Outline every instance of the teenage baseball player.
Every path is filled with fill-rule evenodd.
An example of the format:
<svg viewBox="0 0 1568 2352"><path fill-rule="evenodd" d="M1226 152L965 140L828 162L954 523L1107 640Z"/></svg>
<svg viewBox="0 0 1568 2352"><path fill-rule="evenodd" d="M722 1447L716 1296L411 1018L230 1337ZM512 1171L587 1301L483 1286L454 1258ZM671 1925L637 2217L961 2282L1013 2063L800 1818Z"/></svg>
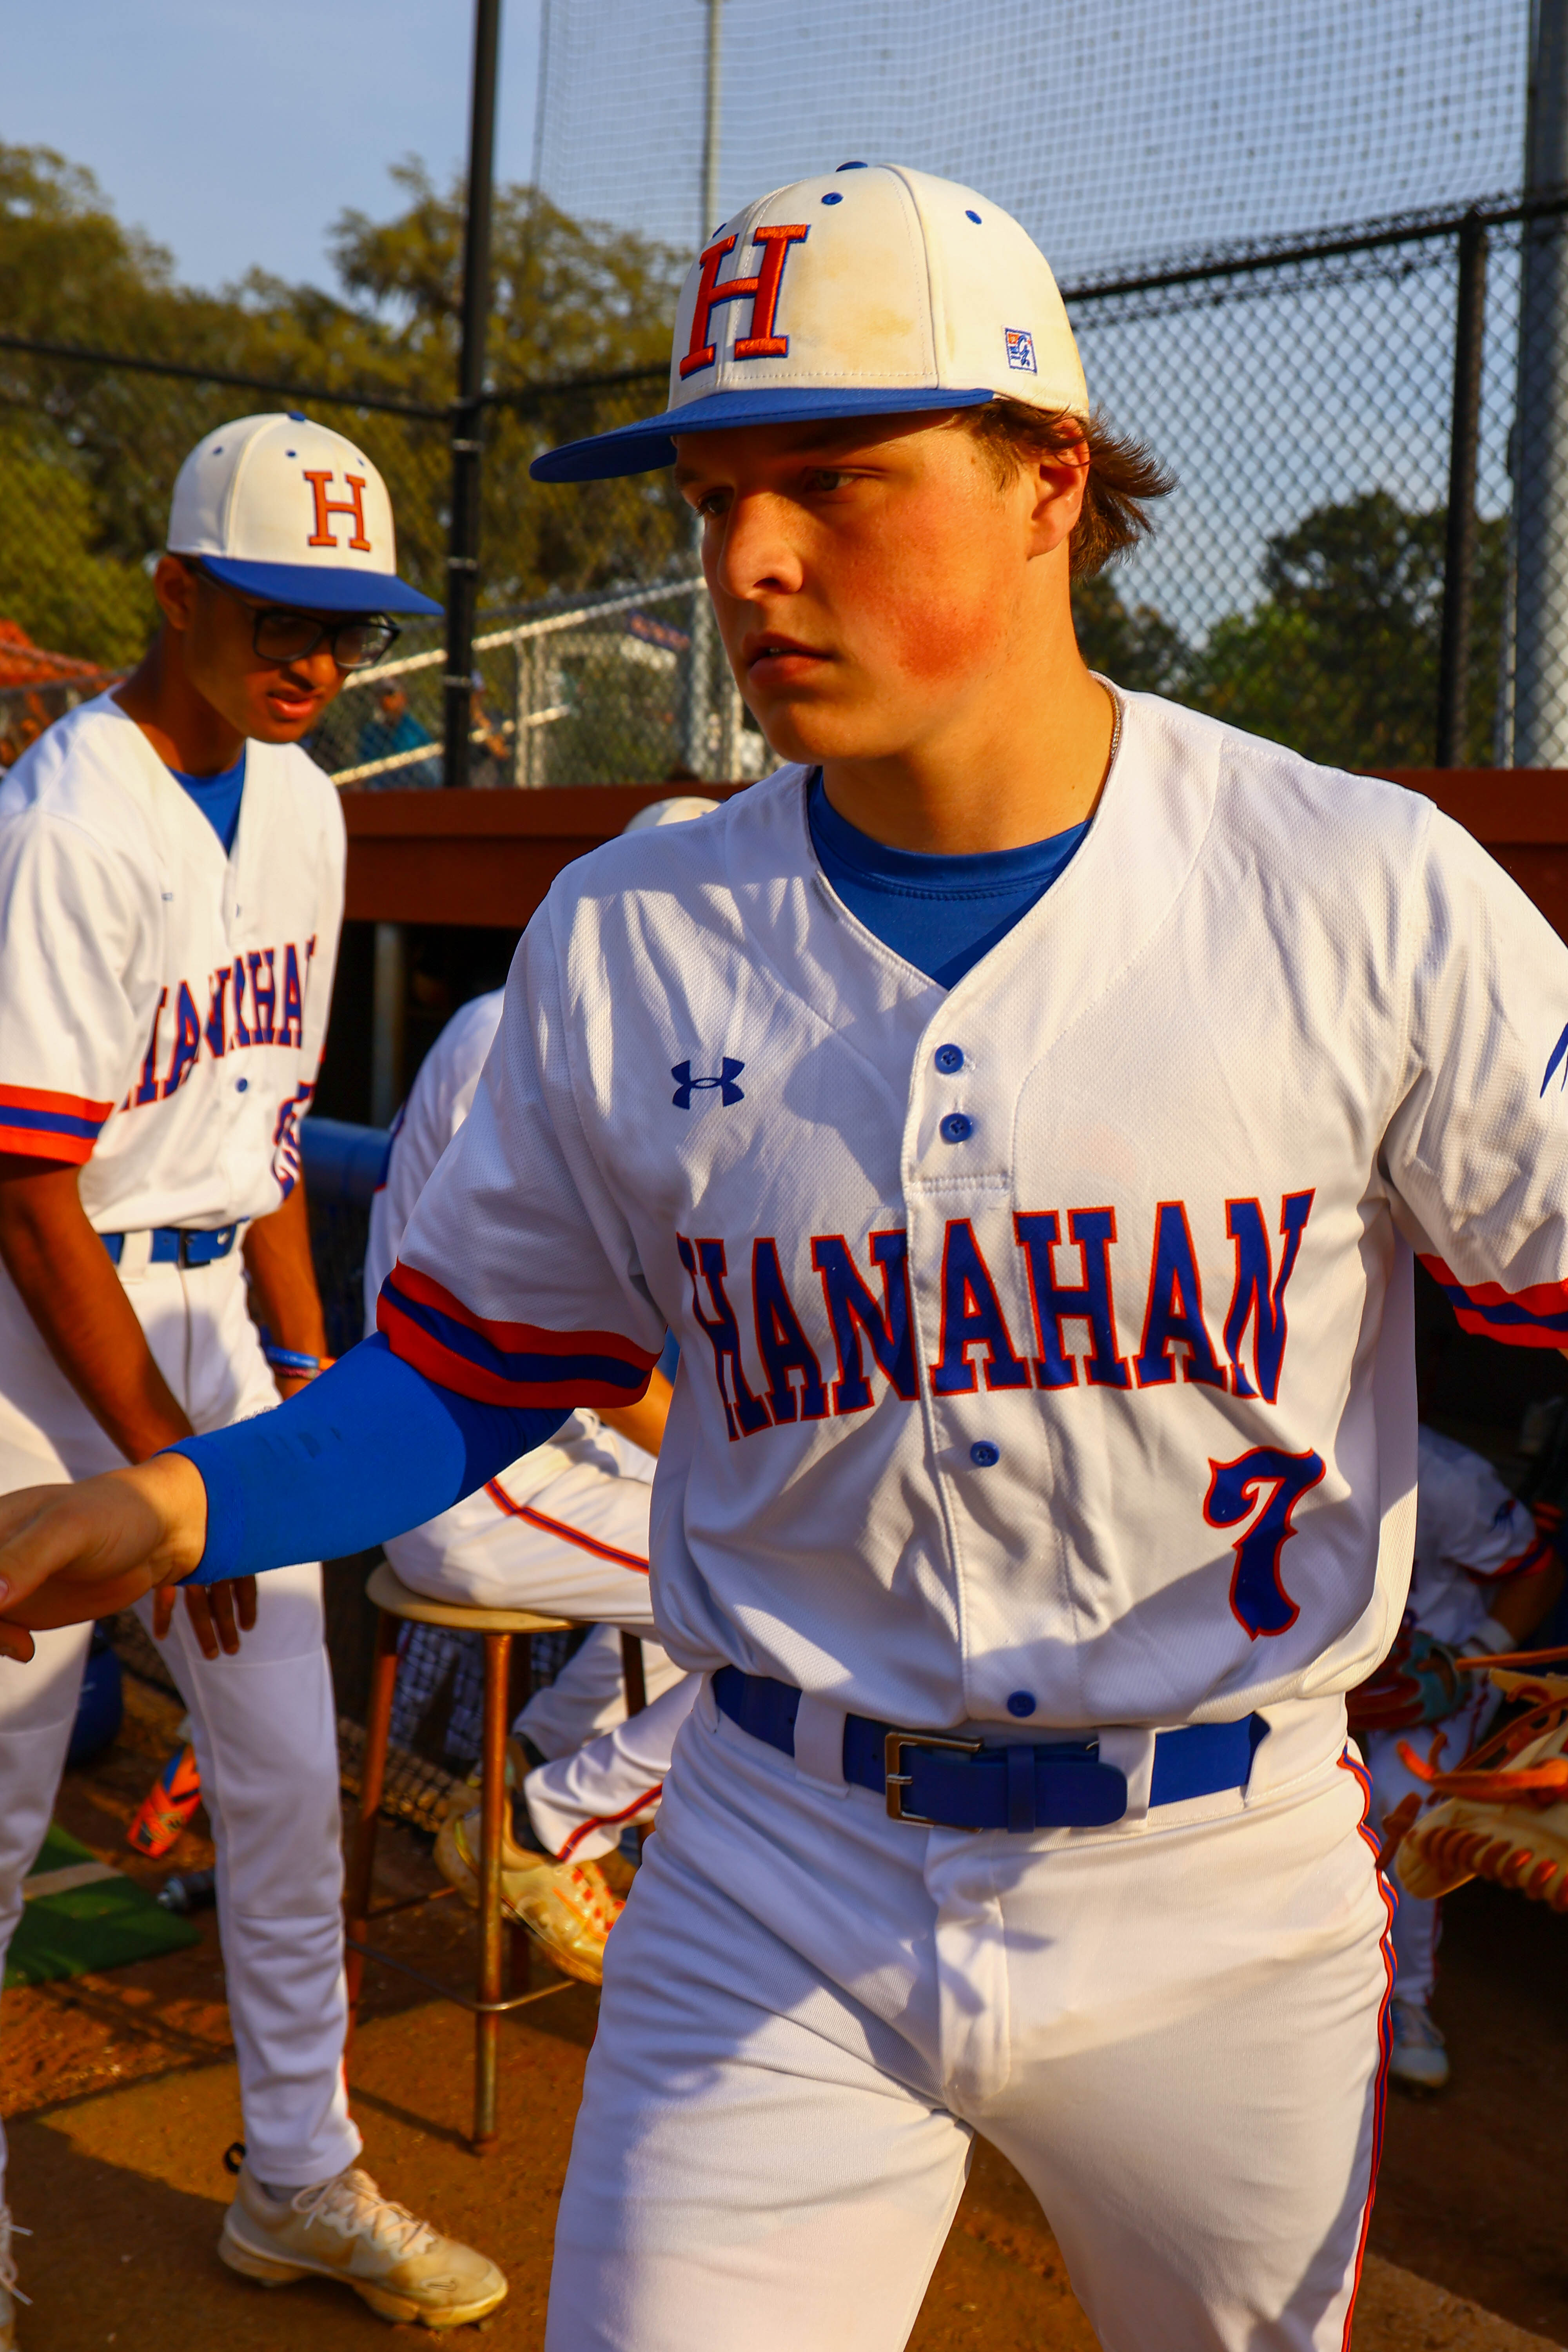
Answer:
<svg viewBox="0 0 1568 2352"><path fill-rule="evenodd" d="M1372 1787L1372 1822L1386 1843L1389 1818L1398 1807L1430 1792L1400 1752L1405 1747L1427 1762L1453 1770L1485 1736L1501 1697L1484 1672L1457 1671L1452 1661L1523 1649L1558 1600L1564 1581L1562 1563L1523 1502L1515 1499L1483 1456L1423 1424L1418 1433L1417 1513L1410 1595L1398 1640L1376 1675L1349 1699L1350 1720L1361 1742ZM1440 2091L1449 2080L1449 2063L1442 2032L1429 2014L1441 1925L1441 1903L1400 1891L1391 1937L1395 1965L1390 2073L1396 2084L1421 2094Z"/></svg>
<svg viewBox="0 0 1568 2352"><path fill-rule="evenodd" d="M605 1942L622 1906L596 1864L627 1822L653 1817L673 1740L697 1687L652 1640L642 1641L647 1709L627 1721L619 1633L652 1634L647 1562L650 1483L669 1397L668 1383L657 1372L640 1406L574 1413L552 1441L510 1465L464 1501L384 1547L403 1580L434 1598L567 1613L595 1623L595 1630L552 1685L536 1694L516 1720L516 1759L524 1768L503 1855L503 1904L562 1969L588 1982L600 1982ZM377 1301L422 1191L469 1111L502 1014L502 991L474 998L450 1019L425 1059L395 1123L384 1179L373 1201L365 1271L366 1321L374 1327ZM438 1865L468 1899L478 1904L479 1811L446 1823L436 1845ZM682 819L715 806L684 799L654 805ZM415 1639L439 1629L411 1627Z"/></svg>
<svg viewBox="0 0 1568 2352"><path fill-rule="evenodd" d="M206 435L181 469L154 588L163 621L153 648L124 685L62 719L9 772L0 800L0 1491L143 1460L177 1437L264 1412L320 1367L325 1339L310 1254L297 1124L311 1098L325 1034L342 905L343 823L331 784L298 745L354 667L374 660L397 634L390 614L438 610L396 577L391 505L379 475L350 441L296 415L240 418ZM270 2284L314 2271L349 2281L384 2316L448 2324L490 2311L506 2292L496 2266L385 2200L363 2171L346 2099L337 1753L318 1568L312 1561L267 1580L142 1603L187 1706L216 1846L221 1927L248 2152L219 2246L226 2263ZM67 1750L88 1642L82 1626L45 1635L33 1666L0 1664L0 1949L14 1930Z"/></svg>
<svg viewBox="0 0 1568 2352"><path fill-rule="evenodd" d="M539 461L552 477L590 478L668 466L704 522L706 572L728 657L784 768L694 825L615 842L565 869L527 931L473 1111L423 1195L380 1303L381 1332L278 1412L82 1487L12 1498L0 1512L0 1607L44 1624L171 1579L212 1580L426 1518L578 1408L637 1397L669 1328L682 1353L650 1525L657 1621L670 1655L703 1677L605 1972L604 2004L557 2229L550 2352L742 2341L753 2352L903 2344L983 2130L1039 2194L1106 2352L1326 2352L1345 2343L1377 2163L1391 1969L1364 1776L1346 1759L1344 1697L1388 1648L1404 1612L1416 1510L1411 1259L1420 1252L1473 1326L1539 1346L1568 1337L1568 950L1470 838L1415 793L1341 773L1088 673L1071 631L1069 576L1136 539L1159 469L1094 418L1055 281L1024 231L981 194L911 170L851 165L745 205L705 246L682 292L667 413Z"/></svg>

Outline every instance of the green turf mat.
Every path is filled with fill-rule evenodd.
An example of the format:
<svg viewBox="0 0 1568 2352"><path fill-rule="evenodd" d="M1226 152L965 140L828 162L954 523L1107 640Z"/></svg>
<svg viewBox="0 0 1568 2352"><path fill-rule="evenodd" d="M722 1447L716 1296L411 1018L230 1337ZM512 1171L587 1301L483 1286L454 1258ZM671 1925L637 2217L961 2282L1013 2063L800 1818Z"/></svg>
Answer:
<svg viewBox="0 0 1568 2352"><path fill-rule="evenodd" d="M199 1932L190 1922L162 1908L145 1888L121 1873L37 1894L27 1898L9 1950L4 1981L6 1988L79 1976L188 1948L200 1940ZM90 1872L97 1859L86 1846L56 1825L51 1825L26 1885L63 1872Z"/></svg>

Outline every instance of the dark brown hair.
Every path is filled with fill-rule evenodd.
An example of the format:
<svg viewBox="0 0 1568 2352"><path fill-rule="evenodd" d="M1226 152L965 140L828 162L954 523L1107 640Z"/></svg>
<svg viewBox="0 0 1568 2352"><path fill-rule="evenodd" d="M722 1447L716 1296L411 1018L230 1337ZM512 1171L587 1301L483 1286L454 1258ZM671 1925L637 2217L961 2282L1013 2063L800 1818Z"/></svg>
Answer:
<svg viewBox="0 0 1568 2352"><path fill-rule="evenodd" d="M1018 467L1031 467L1043 456L1062 454L1079 445L1087 447L1089 464L1082 509L1069 540L1069 568L1073 579L1088 577L1131 551L1153 528L1148 504L1173 489L1176 478L1133 436L1116 433L1099 412L1086 422L1069 411L1049 412L1001 397L980 406L958 412L960 421L989 460L999 489L1006 488Z"/></svg>

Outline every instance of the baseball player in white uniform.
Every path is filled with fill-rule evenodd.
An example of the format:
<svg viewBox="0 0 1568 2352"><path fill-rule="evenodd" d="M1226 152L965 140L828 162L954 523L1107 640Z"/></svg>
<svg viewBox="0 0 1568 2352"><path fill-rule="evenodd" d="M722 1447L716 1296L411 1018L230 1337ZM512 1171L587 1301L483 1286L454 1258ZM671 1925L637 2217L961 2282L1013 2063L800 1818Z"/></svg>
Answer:
<svg viewBox="0 0 1568 2352"><path fill-rule="evenodd" d="M1501 1698L1485 1672L1454 1670L1453 1659L1510 1654L1524 1647L1563 1591L1563 1564L1524 1503L1513 1496L1484 1456L1423 1424L1418 1432L1418 1489L1413 1576L1401 1636L1375 1676L1351 1697L1350 1707L1373 1787L1373 1822L1385 1842L1394 1810L1430 1792L1400 1752L1405 1748L1429 1764L1454 1770L1485 1736ZM1405 2088L1431 2093L1446 2087L1450 2071L1443 2033L1430 2015L1441 1924L1441 1903L1399 1889L1392 1935L1395 1969L1390 2075Z"/></svg>
<svg viewBox="0 0 1568 2352"><path fill-rule="evenodd" d="M513 1463L464 1501L384 1547L402 1580L427 1595L478 1606L526 1607L594 1622L595 1629L552 1684L534 1695L514 1724L520 1763L532 1752L547 1760L524 1772L503 1857L503 1904L562 1969L590 1982L600 1981L605 1941L622 1906L596 1864L627 1823L652 1820L676 1733L690 1706L697 1685L654 1641L647 1564L650 1486L668 1400L668 1383L656 1374L645 1402L630 1413L576 1412L552 1441ZM469 1111L502 1014L502 991L473 998L452 1017L426 1057L395 1126L384 1179L373 1200L364 1271L368 1324L422 1191ZM447 1822L437 1843L438 1864L469 1900L478 1902L479 1812ZM642 1638L647 1708L626 1717L620 1632ZM716 805L665 803L683 818Z"/></svg>
<svg viewBox="0 0 1568 2352"><path fill-rule="evenodd" d="M653 1492L651 1565L660 1639L704 1686L678 1738L658 1825L615 1936L557 2231L549 2352L668 2352L731 2340L754 2352L889 2352L905 2342L982 2131L1036 2189L1106 2352L1338 2352L1347 2340L1379 2149L1392 1969L1364 1776L1346 1755L1344 1697L1389 1647L1405 1608L1417 1499L1411 1261L1421 1253L1478 1328L1549 1347L1568 1337L1568 952L1509 878L1430 803L1093 677L1072 635L1069 578L1136 540L1159 468L1095 418L1051 272L1020 226L976 192L908 169L851 164L746 205L707 242L681 294L667 412L537 461L547 477L591 478L668 466L704 524L704 565L728 658L783 767L696 824L614 842L563 871L523 939L473 1110L418 1202L369 1339L278 1412L89 1486L12 1499L0 1510L0 1605L20 1631L174 1578L214 1579L429 1517L581 1406L637 1396L669 1328L681 1361Z"/></svg>
<svg viewBox="0 0 1568 2352"><path fill-rule="evenodd" d="M342 907L344 823L330 782L298 745L354 667L375 658L397 634L390 614L438 610L396 577L392 508L379 475L350 441L298 415L258 415L210 432L182 467L154 586L163 622L152 651L124 684L59 720L9 772L0 799L0 1490L88 1475L153 1454L174 1437L265 1412L321 1366L325 1341L310 1253L299 1135L322 1054ZM266 2280L352 2267L366 2298L389 2316L450 2321L491 2310L506 2291L495 2265L416 2223L355 2168L362 2143L346 2098L337 1755L318 1564L311 1562L171 1613L172 1592L141 1604L187 1706L216 1846L220 1920L248 2153L219 2250L231 2266ZM88 1645L85 1625L47 1634L34 1664L0 1664L0 1948L14 1930L67 1749ZM270 1339L268 1353L247 1310L246 1284Z"/></svg>

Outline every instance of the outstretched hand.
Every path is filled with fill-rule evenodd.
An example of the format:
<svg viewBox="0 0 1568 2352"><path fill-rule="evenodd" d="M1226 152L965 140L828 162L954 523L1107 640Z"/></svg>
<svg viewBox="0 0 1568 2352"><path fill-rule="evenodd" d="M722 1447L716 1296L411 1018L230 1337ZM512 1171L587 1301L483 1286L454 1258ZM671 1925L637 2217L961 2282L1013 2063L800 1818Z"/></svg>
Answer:
<svg viewBox="0 0 1568 2352"><path fill-rule="evenodd" d="M206 1494L200 1474L184 1455L164 1453L148 1462L75 1484L23 1488L0 1498L0 1654L22 1660L33 1655L29 1631L87 1622L115 1612L154 1587L176 1581L197 1566L206 1543Z"/></svg>

